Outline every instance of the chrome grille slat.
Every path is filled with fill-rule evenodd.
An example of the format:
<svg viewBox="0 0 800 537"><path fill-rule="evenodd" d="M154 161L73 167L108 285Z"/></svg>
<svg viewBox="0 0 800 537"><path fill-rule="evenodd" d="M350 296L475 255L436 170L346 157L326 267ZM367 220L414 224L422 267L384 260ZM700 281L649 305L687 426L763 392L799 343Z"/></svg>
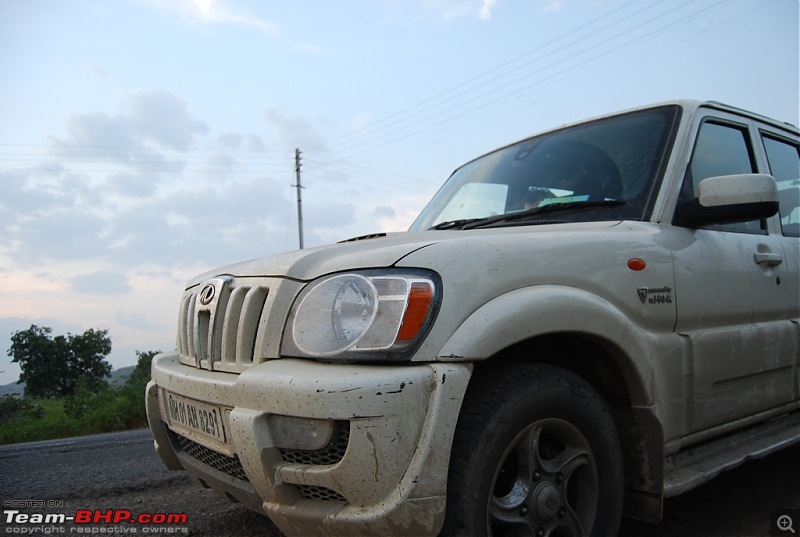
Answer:
<svg viewBox="0 0 800 537"><path fill-rule="evenodd" d="M177 345L181 362L195 367L231 372L241 372L254 363L256 344L260 333L265 326L265 306L270 293L267 285L251 285L247 280L228 277L221 277L209 280L185 293L181 303ZM210 286L214 286L214 292L203 294Z"/></svg>
<svg viewBox="0 0 800 537"><path fill-rule="evenodd" d="M188 365L197 366L198 363L196 349L195 349L193 320L195 316L195 311L196 293L186 295L184 301L186 309L182 309L182 316L180 324L182 328L184 346L181 350L181 361Z"/></svg>
<svg viewBox="0 0 800 537"><path fill-rule="evenodd" d="M181 298L177 327L177 336L176 336L178 352L181 357L181 361L185 363L183 357L188 355L188 334L185 323L182 321L188 317L188 308L189 298L185 295Z"/></svg>
<svg viewBox="0 0 800 537"><path fill-rule="evenodd" d="M253 360L257 333L260 323L261 317L267 297L267 291L263 288L258 287L250 290L247 294L243 304L236 341L237 343L237 356L240 361L244 363L252 364Z"/></svg>
<svg viewBox="0 0 800 537"><path fill-rule="evenodd" d="M238 287L232 291L227 306L227 310L225 314L225 321L222 327L222 346L221 361L225 363L231 364L236 362L237 352L236 348L241 317L240 313L246 296L250 289L247 287Z"/></svg>
<svg viewBox="0 0 800 537"><path fill-rule="evenodd" d="M229 286L225 286L221 289L218 301L211 311L211 326L214 330L210 330L208 343L209 353L209 368L214 368L211 364L220 360L222 356L223 336L223 329L228 312L227 308L232 290Z"/></svg>

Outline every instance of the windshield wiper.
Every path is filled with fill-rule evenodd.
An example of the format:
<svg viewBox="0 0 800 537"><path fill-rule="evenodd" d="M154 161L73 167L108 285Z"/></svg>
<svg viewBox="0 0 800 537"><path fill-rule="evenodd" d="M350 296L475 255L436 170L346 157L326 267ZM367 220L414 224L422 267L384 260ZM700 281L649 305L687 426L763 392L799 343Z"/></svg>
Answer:
<svg viewBox="0 0 800 537"><path fill-rule="evenodd" d="M469 219L461 219L443 222L431 227L427 230L441 230L457 228L463 229L463 226L485 220L485 218L471 218Z"/></svg>
<svg viewBox="0 0 800 537"><path fill-rule="evenodd" d="M584 200L562 203L552 203L544 206L531 208L526 210L483 218L464 222L460 229L473 229L489 225L500 222L506 222L513 221L535 216L573 209L579 209L591 207L616 206L620 206L626 203L624 200Z"/></svg>
<svg viewBox="0 0 800 537"><path fill-rule="evenodd" d="M531 208L526 210L480 218L460 219L442 222L427 229L430 230L463 229L473 229L499 222L513 221L542 214L546 214L570 209L591 207L614 206L625 205L625 200L584 200L561 203L552 203L544 206Z"/></svg>

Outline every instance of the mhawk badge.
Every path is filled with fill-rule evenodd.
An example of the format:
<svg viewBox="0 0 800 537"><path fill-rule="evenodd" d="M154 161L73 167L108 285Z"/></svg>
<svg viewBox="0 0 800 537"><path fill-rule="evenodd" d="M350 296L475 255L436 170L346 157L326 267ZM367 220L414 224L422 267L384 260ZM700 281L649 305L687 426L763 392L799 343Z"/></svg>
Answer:
<svg viewBox="0 0 800 537"><path fill-rule="evenodd" d="M646 303L651 304L670 304L673 302L672 295L672 290L670 287L650 288L643 287L636 290L639 298L644 305Z"/></svg>

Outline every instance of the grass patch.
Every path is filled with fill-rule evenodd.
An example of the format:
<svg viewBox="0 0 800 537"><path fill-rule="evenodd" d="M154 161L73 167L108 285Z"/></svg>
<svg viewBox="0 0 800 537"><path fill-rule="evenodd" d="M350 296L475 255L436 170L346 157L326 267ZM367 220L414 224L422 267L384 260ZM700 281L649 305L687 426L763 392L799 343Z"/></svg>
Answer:
<svg viewBox="0 0 800 537"><path fill-rule="evenodd" d="M147 423L144 408L144 398L143 389L140 397L124 390L111 388L111 394L104 394L93 397L88 401L86 411L80 416L70 416L65 410L66 398L38 400L33 401L45 410L43 417L21 416L0 424L0 444L8 444L71 437L145 427Z"/></svg>
<svg viewBox="0 0 800 537"><path fill-rule="evenodd" d="M63 399L47 399L32 401L44 410L44 415L40 418L29 416L18 417L0 425L0 444L5 444L65 437L79 435L79 423L73 423L66 417L63 406Z"/></svg>
<svg viewBox="0 0 800 537"><path fill-rule="evenodd" d="M147 426L144 390L149 377L150 362L157 351L140 353L137 365L129 378L121 385L103 385L99 389L88 384L80 384L72 395L63 398L37 399L8 395L0 398L0 444L7 444L45 440L141 428Z"/></svg>

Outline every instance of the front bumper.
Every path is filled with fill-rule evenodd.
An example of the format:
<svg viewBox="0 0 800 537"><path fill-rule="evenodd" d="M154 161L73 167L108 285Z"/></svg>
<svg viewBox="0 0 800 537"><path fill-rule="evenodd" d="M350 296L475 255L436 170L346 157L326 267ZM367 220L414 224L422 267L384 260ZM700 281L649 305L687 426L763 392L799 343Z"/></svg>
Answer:
<svg viewBox="0 0 800 537"><path fill-rule="evenodd" d="M333 365L297 359L271 360L251 367L239 375L202 370L181 364L177 352L159 355L153 362L153 379L147 386L147 412L157 451L169 469L184 469L197 481L224 496L266 513L286 535L437 535L443 521L450 448L463 396L471 373L470 365L429 363L398 366ZM334 454L296 453L276 448L267 420L272 414L306 418L336 420L344 431L332 440ZM172 422L165 401L169 393L219 408L225 435L223 440L196 435Z"/></svg>

